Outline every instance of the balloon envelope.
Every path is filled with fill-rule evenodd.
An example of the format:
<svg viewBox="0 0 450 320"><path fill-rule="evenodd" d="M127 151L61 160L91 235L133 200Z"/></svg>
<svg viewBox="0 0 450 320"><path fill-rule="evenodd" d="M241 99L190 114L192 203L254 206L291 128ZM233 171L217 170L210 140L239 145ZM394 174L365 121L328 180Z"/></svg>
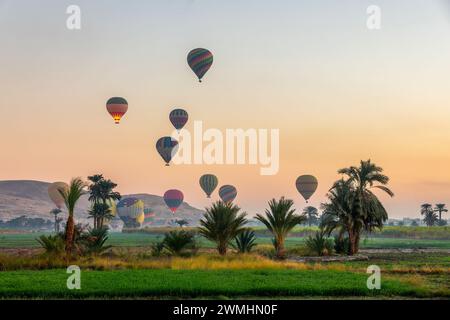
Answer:
<svg viewBox="0 0 450 320"><path fill-rule="evenodd" d="M315 192L318 186L318 182L316 178L314 176L310 175L302 175L297 178L296 183L296 187L298 191L303 197L307 202L310 198Z"/></svg>
<svg viewBox="0 0 450 320"><path fill-rule="evenodd" d="M67 191L69 187L67 183L61 182L57 182L50 184L48 188L48 194L50 198L57 208L60 209L63 207L64 203L64 199L61 194L60 191L65 192L63 191Z"/></svg>
<svg viewBox="0 0 450 320"><path fill-rule="evenodd" d="M177 151L179 146L178 141L170 137L162 137L157 141L156 146L157 151L166 163L166 166L169 166L169 163L174 155L175 155Z"/></svg>
<svg viewBox="0 0 450 320"><path fill-rule="evenodd" d="M184 197L183 193L180 191L175 189L171 189L171 190L166 191L164 195L164 200L166 204L172 212L173 213L175 213L179 206L182 204Z"/></svg>
<svg viewBox="0 0 450 320"><path fill-rule="evenodd" d="M219 195L223 202L228 203L232 202L236 197L237 195L237 191L235 187L231 185L223 185L219 190Z"/></svg>
<svg viewBox="0 0 450 320"><path fill-rule="evenodd" d="M124 223L126 227L139 227L143 223L138 221L145 219L144 212L144 204L142 200L132 197L128 198L125 198L119 201L116 206L118 215Z"/></svg>
<svg viewBox="0 0 450 320"><path fill-rule="evenodd" d="M215 175L211 174L205 174L200 177L199 182L200 185L202 189L206 194L209 199L211 195L214 191L218 185L218 179Z"/></svg>
<svg viewBox="0 0 450 320"><path fill-rule="evenodd" d="M127 101L123 98L119 97L115 97L111 98L107 101L106 106L107 110L113 118L116 124L119 124L120 121L123 116L127 111L128 109L128 105Z"/></svg>
<svg viewBox="0 0 450 320"><path fill-rule="evenodd" d="M172 123L174 127L178 130L182 129L187 122L188 120L188 114L185 110L181 109L175 109L170 113L169 118L170 122Z"/></svg>
<svg viewBox="0 0 450 320"><path fill-rule="evenodd" d="M197 76L200 82L203 77L210 68L213 62L213 55L209 50L201 48L197 48L190 51L187 58L187 61L190 67Z"/></svg>

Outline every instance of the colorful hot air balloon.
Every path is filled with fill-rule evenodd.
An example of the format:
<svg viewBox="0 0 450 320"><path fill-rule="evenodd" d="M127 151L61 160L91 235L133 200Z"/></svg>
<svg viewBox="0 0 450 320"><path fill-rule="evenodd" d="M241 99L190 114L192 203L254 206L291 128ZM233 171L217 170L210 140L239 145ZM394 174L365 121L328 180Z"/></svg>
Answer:
<svg viewBox="0 0 450 320"><path fill-rule="evenodd" d="M145 208L144 211L145 223L147 224L151 224L153 222L155 215L155 214L152 208Z"/></svg>
<svg viewBox="0 0 450 320"><path fill-rule="evenodd" d="M60 209L63 207L64 203L64 199L61 194L60 191L64 192L64 191L68 190L69 187L67 183L61 182L57 182L50 184L48 188L48 194L50 198L57 208Z"/></svg>
<svg viewBox="0 0 450 320"><path fill-rule="evenodd" d="M182 204L184 197L183 193L180 191L175 189L171 189L171 190L166 191L164 195L164 200L166 204L172 212L173 213L175 213L179 206Z"/></svg>
<svg viewBox="0 0 450 320"><path fill-rule="evenodd" d="M302 175L297 178L296 183L296 187L298 191L303 197L306 201L308 204L308 201L312 195L313 195L316 190L318 186L318 182L316 178L314 176L310 175Z"/></svg>
<svg viewBox="0 0 450 320"><path fill-rule="evenodd" d="M116 206L118 215L124 223L126 227L131 228L137 228L141 226L144 219L145 218L144 213L144 203L143 201L133 197L125 198L119 201Z"/></svg>
<svg viewBox="0 0 450 320"><path fill-rule="evenodd" d="M213 62L213 55L209 50L201 48L197 48L190 51L187 58L187 61L190 67L197 76L200 82L205 74L210 68Z"/></svg>
<svg viewBox="0 0 450 320"><path fill-rule="evenodd" d="M205 174L200 177L199 182L202 189L206 194L208 199L211 195L218 185L218 179L215 175L211 174Z"/></svg>
<svg viewBox="0 0 450 320"><path fill-rule="evenodd" d="M232 202L236 197L237 195L237 191L235 187L231 185L223 185L219 190L219 195L223 202L228 203Z"/></svg>
<svg viewBox="0 0 450 320"><path fill-rule="evenodd" d="M166 163L166 166L169 166L169 163L174 155L175 155L177 151L179 146L178 141L174 139L171 137L162 137L157 141L156 146L157 151Z"/></svg>
<svg viewBox="0 0 450 320"><path fill-rule="evenodd" d="M116 124L119 124L120 121L123 116L127 111L128 109L128 105L127 101L123 98L119 97L113 97L108 100L106 106L107 110L113 118Z"/></svg>
<svg viewBox="0 0 450 320"><path fill-rule="evenodd" d="M181 109L175 109L170 113L169 117L170 121L173 125L178 131L182 129L187 122L188 120L188 114L185 110Z"/></svg>

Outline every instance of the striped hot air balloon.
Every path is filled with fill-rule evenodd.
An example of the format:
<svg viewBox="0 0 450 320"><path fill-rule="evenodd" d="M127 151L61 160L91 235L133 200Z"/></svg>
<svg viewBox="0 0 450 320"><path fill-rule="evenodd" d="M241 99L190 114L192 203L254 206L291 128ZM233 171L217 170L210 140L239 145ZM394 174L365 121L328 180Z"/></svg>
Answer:
<svg viewBox="0 0 450 320"><path fill-rule="evenodd" d="M173 213L175 213L179 206L182 204L184 197L183 193L179 190L173 189L166 191L164 195L164 200L166 204L172 212Z"/></svg>
<svg viewBox="0 0 450 320"><path fill-rule="evenodd" d="M218 179L215 175L211 174L205 174L200 177L199 182L200 185L202 189L206 194L208 199L211 195L214 191L218 185Z"/></svg>
<svg viewBox="0 0 450 320"><path fill-rule="evenodd" d="M219 190L219 195L223 202L228 203L233 202L237 195L237 190L234 186L230 185L223 185Z"/></svg>
<svg viewBox="0 0 450 320"><path fill-rule="evenodd" d="M298 191L303 197L307 203L310 198L315 192L318 186L318 182L316 178L314 176L310 175L302 175L297 178L296 183L296 187Z"/></svg>
<svg viewBox="0 0 450 320"><path fill-rule="evenodd" d="M199 82L201 82L204 75L210 68L213 62L213 55L209 50L201 48L197 48L190 51L187 58L187 61L190 67L199 79Z"/></svg>
<svg viewBox="0 0 450 320"><path fill-rule="evenodd" d="M169 166L169 164L172 158L176 153L178 149L179 146L178 141L172 138L167 136L168 137L163 137L158 140L156 144L156 148L158 152L163 159L166 163L166 166Z"/></svg>
<svg viewBox="0 0 450 320"><path fill-rule="evenodd" d="M131 197L129 198L125 198L119 201L116 206L117 213L124 223L126 227L133 228L137 228L141 226L145 218L144 213L144 205L143 201L137 198Z"/></svg>
<svg viewBox="0 0 450 320"><path fill-rule="evenodd" d="M108 100L106 106L107 110L113 118L115 123L119 124L121 119L127 111L128 109L128 105L127 101L123 98L119 97L113 97Z"/></svg>
<svg viewBox="0 0 450 320"><path fill-rule="evenodd" d="M182 129L184 127L188 120L188 114L185 110L181 109L175 109L173 110L172 110L169 116L169 120L178 131Z"/></svg>

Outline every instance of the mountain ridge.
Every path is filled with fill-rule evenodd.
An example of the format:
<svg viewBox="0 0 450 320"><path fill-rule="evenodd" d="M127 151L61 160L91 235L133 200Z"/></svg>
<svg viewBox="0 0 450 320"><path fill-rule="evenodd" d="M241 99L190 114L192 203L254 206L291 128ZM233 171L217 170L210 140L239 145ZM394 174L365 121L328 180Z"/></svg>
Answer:
<svg viewBox="0 0 450 320"><path fill-rule="evenodd" d="M53 216L48 212L55 207L48 196L47 189L50 184L49 182L34 180L0 180L0 220L9 220L23 215L36 218L36 217L53 220ZM163 197L156 195L145 193L135 193L127 195L122 195L122 197L136 197L143 200L146 208L151 208L155 215L153 223L159 225L168 225L172 219L181 218L190 221L190 225L197 225L203 213L203 211L190 205L184 201L174 216L164 203ZM87 194L80 199L75 212L75 217L79 222L86 223L91 222L87 213L90 207Z"/></svg>

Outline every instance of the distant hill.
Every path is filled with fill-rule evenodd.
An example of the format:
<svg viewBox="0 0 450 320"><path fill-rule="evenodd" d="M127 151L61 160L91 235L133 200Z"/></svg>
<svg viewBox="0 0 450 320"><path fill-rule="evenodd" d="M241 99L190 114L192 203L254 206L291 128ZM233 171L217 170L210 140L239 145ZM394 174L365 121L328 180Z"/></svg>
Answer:
<svg viewBox="0 0 450 320"><path fill-rule="evenodd" d="M24 215L30 217L38 217L46 219L53 219L49 212L54 206L47 194L47 190L50 183L46 182L26 180L15 180L13 181L0 181L0 220L9 220ZM139 193L140 194L123 195L123 197L134 196L144 201L146 208L152 208L155 215L153 224L166 225L173 219L185 219L189 221L191 225L197 225L200 218L203 212L200 210L191 206L185 202L182 204L174 216L166 206L162 197L154 195ZM87 212L90 206L87 196L84 196L79 202L76 209L75 216L78 222L89 223Z"/></svg>

